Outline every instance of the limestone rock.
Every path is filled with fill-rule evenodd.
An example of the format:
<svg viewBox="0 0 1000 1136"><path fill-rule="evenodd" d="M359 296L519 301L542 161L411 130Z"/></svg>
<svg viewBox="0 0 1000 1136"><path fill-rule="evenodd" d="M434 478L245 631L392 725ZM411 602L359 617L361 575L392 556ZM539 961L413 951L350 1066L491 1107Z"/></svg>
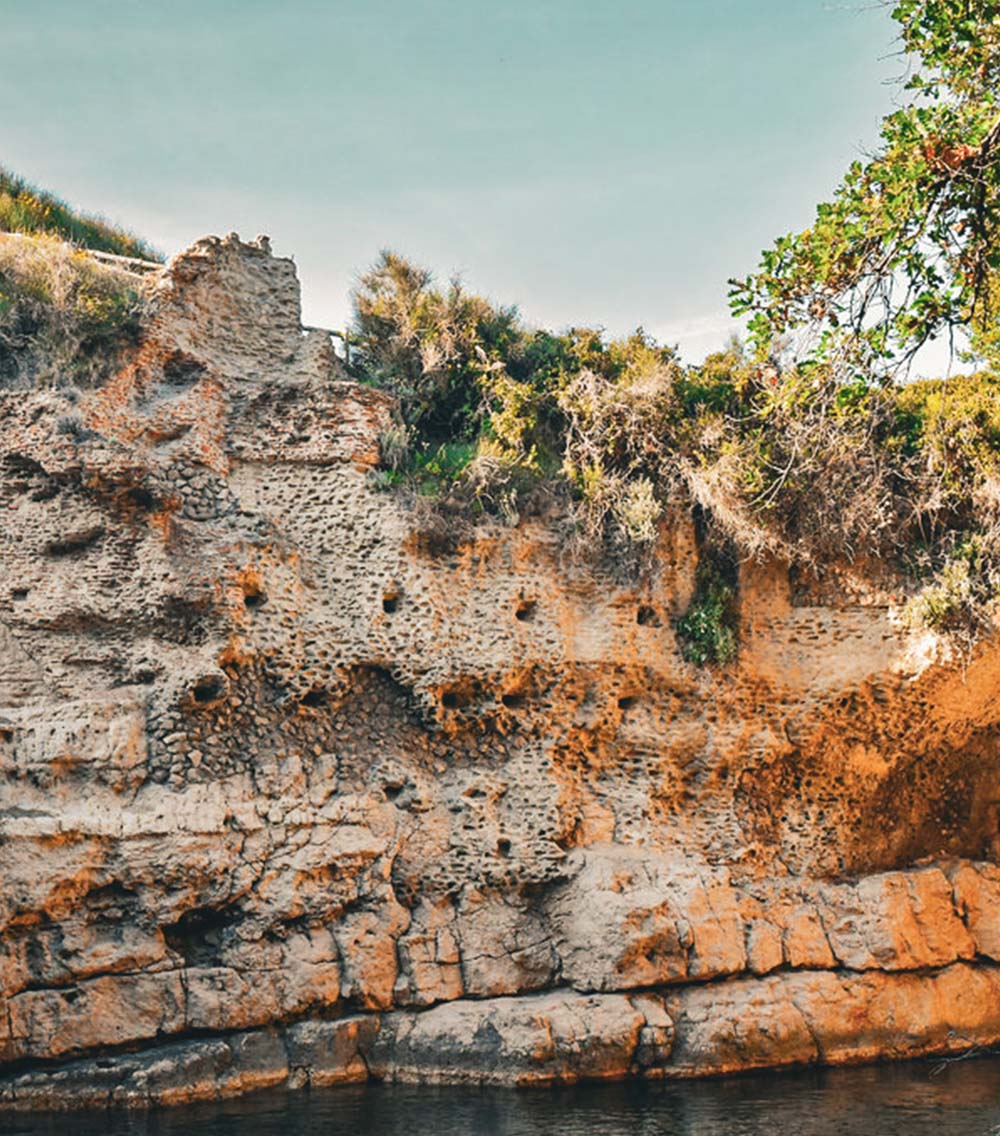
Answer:
<svg viewBox="0 0 1000 1136"><path fill-rule="evenodd" d="M417 1015L387 1015L373 1047L371 1062L375 1075L390 1080L430 1082L469 1081L479 1083L541 1084L621 1077L638 1069L639 1056L660 1065L669 1046L669 1027L660 1008L648 1033L646 1017L624 995L570 995L559 993L488 1001L451 1003Z"/></svg>
<svg viewBox="0 0 1000 1136"><path fill-rule="evenodd" d="M684 661L672 629L694 594L700 550L691 518L665 521L645 576L633 581L598 556L568 556L559 506L511 525L484 517L460 526L386 488L381 449L398 411L390 395L350 381L325 331L303 328L294 264L233 236L202 240L152 277L141 341L101 385L0 391L0 1100L18 1105L153 1103L378 1075L422 1079L557 1081L587 1077L680 1075L957 1050L1000 1041L993 1009L1000 948L1000 871L996 866L1000 772L1000 645L986 642L966 666L923 648L891 620L886 582L847 564L793 576L776 559L740 568L741 652L731 667L709 671Z"/></svg>
<svg viewBox="0 0 1000 1136"><path fill-rule="evenodd" d="M888 974L877 972L848 975L825 972L781 974L762 979L736 979L716 986L688 988L667 997L666 1008L675 1024L676 1040L670 1067L673 1076L700 1076L818 1062L836 1064L964 1051L971 1046L993 1044L1000 1030L1000 970L956 964L936 974Z"/></svg>
<svg viewBox="0 0 1000 1136"><path fill-rule="evenodd" d="M564 977L579 990L625 990L738 973L747 966L743 923L735 893L724 873L698 872L686 857L639 855L629 848L595 847L577 855L579 869L570 882L555 889L549 913L558 944Z"/></svg>

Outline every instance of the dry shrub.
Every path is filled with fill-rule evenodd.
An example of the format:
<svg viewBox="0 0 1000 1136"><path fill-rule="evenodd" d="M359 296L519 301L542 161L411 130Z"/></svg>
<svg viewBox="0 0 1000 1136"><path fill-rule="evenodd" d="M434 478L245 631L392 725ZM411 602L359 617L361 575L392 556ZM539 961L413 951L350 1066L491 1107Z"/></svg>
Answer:
<svg viewBox="0 0 1000 1136"><path fill-rule="evenodd" d="M677 462L668 424L676 417L675 373L671 368L663 367L635 378L611 379L589 370L582 372L558 394L558 403L566 423L563 453L563 473L578 490L577 519L587 537L619 545L648 545L655 541L667 500L679 485Z"/></svg>
<svg viewBox="0 0 1000 1136"><path fill-rule="evenodd" d="M116 369L120 352L138 337L143 306L140 280L116 268L97 263L86 254L57 239L45 236L31 237L0 235L0 384L21 388L59 383L92 385Z"/></svg>

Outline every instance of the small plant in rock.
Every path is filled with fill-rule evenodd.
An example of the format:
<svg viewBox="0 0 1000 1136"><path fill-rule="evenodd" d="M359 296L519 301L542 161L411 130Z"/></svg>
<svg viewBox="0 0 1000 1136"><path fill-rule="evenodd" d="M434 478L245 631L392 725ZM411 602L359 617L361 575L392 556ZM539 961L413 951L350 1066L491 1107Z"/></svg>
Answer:
<svg viewBox="0 0 1000 1136"><path fill-rule="evenodd" d="M909 600L902 612L902 623L915 630L929 630L951 639L968 653L982 633L990 628L996 613L1000 587L1000 557L994 542L980 534L975 534L961 542L929 582Z"/></svg>
<svg viewBox="0 0 1000 1136"><path fill-rule="evenodd" d="M686 613L676 621L675 628L683 659L697 665L724 665L735 660L738 645L736 591L734 586L711 560L703 558L698 570L695 594Z"/></svg>

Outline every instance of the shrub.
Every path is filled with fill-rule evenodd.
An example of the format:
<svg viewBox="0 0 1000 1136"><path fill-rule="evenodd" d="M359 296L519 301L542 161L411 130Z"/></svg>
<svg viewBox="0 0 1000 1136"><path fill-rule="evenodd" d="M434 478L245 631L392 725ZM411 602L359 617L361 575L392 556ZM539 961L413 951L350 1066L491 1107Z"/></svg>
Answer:
<svg viewBox="0 0 1000 1136"><path fill-rule="evenodd" d="M822 362L782 363L750 356L735 341L697 367L680 367L673 352L642 332L609 342L596 329L574 328L560 334L526 328L511 308L499 308L454 286L448 295L434 290L429 273L387 253L367 287L373 300L359 326L370 338L361 359L367 379L399 393L406 427L405 444L384 448L388 484L403 484L446 505L450 516L487 512L513 522L552 497L562 497L575 524L577 548L604 549L611 564L627 573L641 569L664 516L679 507L699 510L706 544L731 547L743 558L768 552L798 566L877 559L911 589L928 588L911 615L951 636L982 633L1000 563L1000 497L988 487L1000 485L1000 378L992 373L898 386L872 380L850 353ZM699 584L699 598L678 628L691 656L725 662L735 648L732 583ZM971 540L978 553L967 565L958 551Z"/></svg>
<svg viewBox="0 0 1000 1136"><path fill-rule="evenodd" d="M737 611L735 586L709 554L700 560L696 581L696 591L688 610L674 625L682 655L687 661L700 665L724 665L734 660L737 653Z"/></svg>
<svg viewBox="0 0 1000 1136"><path fill-rule="evenodd" d="M968 653L983 632L991 627L1000 588L1000 557L996 543L978 533L962 541L929 583L910 599L902 613L902 622L911 628L929 630L952 639Z"/></svg>
<svg viewBox="0 0 1000 1136"><path fill-rule="evenodd" d="M481 297L467 293L459 281L454 279L444 293L433 286L433 274L391 251L384 251L370 270L361 277L353 293L354 321L351 338L358 348L354 366L362 378L399 396L403 419L422 443L439 445L473 440L479 433L482 404L480 376L489 356L512 332L518 320L514 309L497 308Z"/></svg>
<svg viewBox="0 0 1000 1136"><path fill-rule="evenodd" d="M598 329L574 328L562 334L526 329L513 308L499 308L453 284L446 294L434 289L429 273L386 253L356 297L357 324L373 380L397 390L418 444L428 453L447 442L490 444L489 475L507 479L516 470L557 481L573 492L578 530L616 553L651 544L660 516L677 501L700 508L709 544L731 542L743 557L768 550L797 565L872 558L920 591L909 616L946 634L976 636L989 624L1000 579L1000 379L995 371L1000 349L1000 130L996 95L1000 64L996 4L983 0L897 0L893 8L910 66L904 103L883 122L881 144L868 160L853 163L831 200L819 206L812 228L780 239L762 255L759 271L731 284L734 311L748 316L755 356L732 344L699 367L681 369L670 351L641 333L608 343ZM988 373L940 382L893 386L922 345L939 335L957 335L993 365ZM732 650L725 586L702 580L697 600L677 628L699 658L722 659ZM475 461L450 483L461 485Z"/></svg>
<svg viewBox="0 0 1000 1136"><path fill-rule="evenodd" d="M63 242L49 236L26 238L0 235L0 379L7 385L25 386L55 383L93 383L116 368L119 351L137 338L143 302L134 277L113 267L102 265Z"/></svg>

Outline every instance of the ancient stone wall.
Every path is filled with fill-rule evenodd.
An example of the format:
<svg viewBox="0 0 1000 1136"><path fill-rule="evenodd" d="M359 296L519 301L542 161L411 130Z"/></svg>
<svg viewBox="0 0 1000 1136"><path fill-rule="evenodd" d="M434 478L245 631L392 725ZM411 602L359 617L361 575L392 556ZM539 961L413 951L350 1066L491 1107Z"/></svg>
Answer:
<svg viewBox="0 0 1000 1136"><path fill-rule="evenodd" d="M395 408L386 395L348 381L323 332L302 332L293 264L232 238L203 240L173 261L154 283L145 337L126 367L103 387L0 394L0 1102L9 1106L182 1100L275 1084L327 1083L365 1077L540 1082L627 1075L688 1076L736 1069L956 1051L1000 1040L1000 870L996 869L1000 652L989 645L967 664L894 625L891 593L846 572L792 581L782 564L745 564L741 574L742 646L737 664L714 672L683 662L672 627L691 599L699 551L692 526L674 519L661 535L653 571L631 586L594 561L572 560L553 525L485 523L450 542L430 539L419 510L371 476Z"/></svg>

